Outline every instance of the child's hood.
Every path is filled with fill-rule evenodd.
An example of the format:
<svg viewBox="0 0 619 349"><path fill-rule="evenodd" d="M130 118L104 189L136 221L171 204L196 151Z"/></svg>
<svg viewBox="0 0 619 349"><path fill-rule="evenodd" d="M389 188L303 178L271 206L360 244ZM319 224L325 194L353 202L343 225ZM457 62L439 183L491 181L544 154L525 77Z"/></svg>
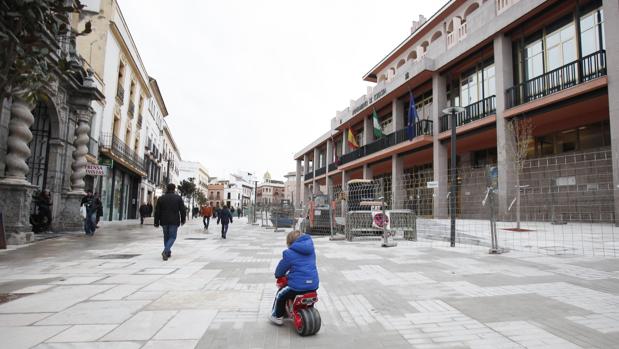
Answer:
<svg viewBox="0 0 619 349"><path fill-rule="evenodd" d="M299 237L290 247L290 249L298 253L305 255L310 255L314 252L314 248L313 241L310 235L306 234L304 234Z"/></svg>

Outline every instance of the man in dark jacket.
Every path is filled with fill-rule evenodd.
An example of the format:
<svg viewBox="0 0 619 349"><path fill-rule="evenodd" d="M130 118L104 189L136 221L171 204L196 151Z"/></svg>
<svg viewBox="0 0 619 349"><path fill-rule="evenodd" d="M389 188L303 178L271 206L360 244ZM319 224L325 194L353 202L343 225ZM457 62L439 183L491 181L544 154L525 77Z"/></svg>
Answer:
<svg viewBox="0 0 619 349"><path fill-rule="evenodd" d="M222 227L222 238L226 240L226 236L228 228L229 223L233 223L233 218L231 213L227 206L223 206L223 207L219 213L217 220L218 225L221 221Z"/></svg>
<svg viewBox="0 0 619 349"><path fill-rule="evenodd" d="M146 217L148 217L149 213L149 209L147 204L143 203L139 208L140 220L140 224L143 225L144 219Z"/></svg>
<svg viewBox="0 0 619 349"><path fill-rule="evenodd" d="M310 235L303 234L299 231L293 231L288 234L286 238L288 249L284 250L282 254L282 258L276 267L275 274L276 278L287 276L288 280L288 285L280 289L276 295L270 320L278 325L283 324L283 319L286 301L300 295L317 290L319 286L319 278L316 263L316 258L313 241Z"/></svg>
<svg viewBox="0 0 619 349"><path fill-rule="evenodd" d="M159 198L156 204L154 216L154 226L157 227L161 226L163 230L164 248L162 255L164 261L171 257L171 249L176 239L178 227L185 224L186 218L186 209L182 199L179 195L175 194L175 190L176 186L173 184L168 184L167 187L166 194Z"/></svg>

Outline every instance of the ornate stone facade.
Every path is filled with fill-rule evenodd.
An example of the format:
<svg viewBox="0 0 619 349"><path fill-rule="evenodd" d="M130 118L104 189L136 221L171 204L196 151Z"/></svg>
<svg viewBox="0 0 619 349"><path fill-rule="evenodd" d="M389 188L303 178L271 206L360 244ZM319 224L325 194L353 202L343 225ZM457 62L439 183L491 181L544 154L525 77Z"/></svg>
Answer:
<svg viewBox="0 0 619 349"><path fill-rule="evenodd" d="M10 243L17 243L30 240L32 228L29 221L30 216L35 210L32 196L41 190L49 190L52 198L52 231L61 230L80 230L83 224L79 212L79 202L84 193L85 158L89 137L90 123L93 113L90 105L93 100L99 100L103 98L101 91L94 87L86 71L82 66L81 59L75 55L72 59L72 70L79 73L67 73L55 76L54 81L37 104L33 106L14 98L3 101L0 116L0 199L0 208L4 217L5 232Z"/></svg>

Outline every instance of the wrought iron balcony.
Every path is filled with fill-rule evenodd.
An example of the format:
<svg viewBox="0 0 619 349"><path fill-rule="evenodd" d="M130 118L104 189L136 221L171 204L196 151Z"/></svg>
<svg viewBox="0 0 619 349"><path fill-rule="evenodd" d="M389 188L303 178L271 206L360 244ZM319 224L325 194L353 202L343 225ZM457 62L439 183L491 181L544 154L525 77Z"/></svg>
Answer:
<svg viewBox="0 0 619 349"><path fill-rule="evenodd" d="M103 151L107 151L111 155L126 162L140 171L145 173L144 159L136 154L134 150L123 142L118 138L112 134L108 133L103 133L105 134L101 134L99 141L100 147Z"/></svg>
<svg viewBox="0 0 619 349"><path fill-rule="evenodd" d="M324 167L322 167L315 170L315 176L317 177L325 174L326 172L326 168L327 170L326 166Z"/></svg>
<svg viewBox="0 0 619 349"><path fill-rule="evenodd" d="M369 155L378 152L382 150L409 140L408 137L408 128L403 128L399 130L383 137L365 146L365 155ZM415 137L425 135L432 135L432 127L433 123L432 120L420 120L415 123Z"/></svg>
<svg viewBox="0 0 619 349"><path fill-rule="evenodd" d="M337 170L338 166L337 163L332 163L328 165L328 170L329 172Z"/></svg>
<svg viewBox="0 0 619 349"><path fill-rule="evenodd" d="M558 68L539 76L509 88L506 92L506 100L507 108L511 108L528 102L533 101L593 79L607 75L607 66L605 50L601 50Z"/></svg>
<svg viewBox="0 0 619 349"><path fill-rule="evenodd" d="M492 95L465 107L466 112L456 114L456 127L481 119L496 113L496 96ZM449 124L450 115L441 115L440 119L440 133L450 129Z"/></svg>
<svg viewBox="0 0 619 349"><path fill-rule="evenodd" d="M313 172L308 172L310 173L306 173L304 176L304 180L308 180L313 178L314 175Z"/></svg>

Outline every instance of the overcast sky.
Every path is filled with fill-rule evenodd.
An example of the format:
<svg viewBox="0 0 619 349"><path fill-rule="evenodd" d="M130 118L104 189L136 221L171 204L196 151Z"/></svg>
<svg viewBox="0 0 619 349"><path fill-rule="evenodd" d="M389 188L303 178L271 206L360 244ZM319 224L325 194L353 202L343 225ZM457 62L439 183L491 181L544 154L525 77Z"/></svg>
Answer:
<svg viewBox="0 0 619 349"><path fill-rule="evenodd" d="M368 84L361 77L410 34L411 22L421 14L428 18L443 5L445 1L393 0L379 2L374 0L321 0L303 1L281 0L179 0L118 0L149 75L157 79L170 115L166 118L184 160L201 161L212 176L225 177L238 169L254 172L260 177L268 170L276 180L296 167L292 155L327 131L336 112L348 106L350 100L365 94Z"/></svg>

